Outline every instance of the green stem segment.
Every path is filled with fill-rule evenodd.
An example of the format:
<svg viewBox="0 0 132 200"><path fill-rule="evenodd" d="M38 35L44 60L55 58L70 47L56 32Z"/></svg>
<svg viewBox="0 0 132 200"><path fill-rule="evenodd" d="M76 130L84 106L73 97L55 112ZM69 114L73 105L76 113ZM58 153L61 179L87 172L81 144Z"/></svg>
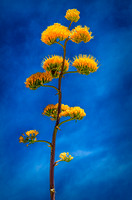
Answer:
<svg viewBox="0 0 132 200"><path fill-rule="evenodd" d="M62 122L58 124L58 127L64 123L68 122L75 119L71 118L69 119L68 119L64 121L62 121Z"/></svg>
<svg viewBox="0 0 132 200"><path fill-rule="evenodd" d="M64 49L64 47L59 41L57 42L56 40L55 44L56 43L63 47Z"/></svg>
<svg viewBox="0 0 132 200"><path fill-rule="evenodd" d="M59 91L55 86L47 85L43 85L43 87L51 87L55 89L59 92Z"/></svg>
<svg viewBox="0 0 132 200"><path fill-rule="evenodd" d="M52 140L51 156L50 163L50 192L51 200L55 200L55 193L54 178L54 170L55 164L54 166L55 160L55 148L56 138L57 128L56 128L59 124L60 119L59 115L61 111L61 102L62 98L61 87L61 81L62 79L64 66L66 54L66 46L67 42L69 39L68 37L65 41L63 48L64 52L63 61L61 71L59 76L58 85L58 97L59 95L58 104L58 109L57 118L53 133ZM71 22L68 29L70 29L70 27L72 23Z"/></svg>
<svg viewBox="0 0 132 200"><path fill-rule="evenodd" d="M64 73L63 72L63 76L64 74L73 73L78 73L78 71L69 71Z"/></svg>
<svg viewBox="0 0 132 200"><path fill-rule="evenodd" d="M49 144L52 148L52 144L50 142L43 140L36 140L35 142L34 140L34 144L36 142L43 142Z"/></svg>

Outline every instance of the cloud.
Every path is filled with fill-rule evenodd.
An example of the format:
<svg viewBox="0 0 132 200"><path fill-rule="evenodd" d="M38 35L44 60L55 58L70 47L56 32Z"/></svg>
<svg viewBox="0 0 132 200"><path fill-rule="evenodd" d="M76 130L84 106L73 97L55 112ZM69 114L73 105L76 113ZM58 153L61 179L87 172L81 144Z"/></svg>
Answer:
<svg viewBox="0 0 132 200"><path fill-rule="evenodd" d="M73 156L84 157L88 156L93 153L89 151L79 150L78 150L72 153Z"/></svg>

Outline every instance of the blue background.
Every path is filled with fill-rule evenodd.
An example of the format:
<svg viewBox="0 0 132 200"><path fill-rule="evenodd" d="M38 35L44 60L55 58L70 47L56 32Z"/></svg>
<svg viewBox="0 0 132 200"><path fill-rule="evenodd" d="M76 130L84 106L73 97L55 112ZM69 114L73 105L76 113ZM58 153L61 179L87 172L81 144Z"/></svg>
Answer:
<svg viewBox="0 0 132 200"><path fill-rule="evenodd" d="M80 12L80 20L72 25L72 27L79 25L87 25L93 33L94 39L85 44L83 43L77 44L70 41L67 45L67 51L66 58L72 59L75 55L83 54L92 55L99 60L100 67L96 72L87 76L78 74L67 74L62 82L62 88L63 94L62 103L72 106L79 106L84 109L87 115L84 119L76 123L73 121L63 125L57 135L56 148L56 161L61 152L68 152L75 157L70 163L61 162L55 169L56 200L100 200L132 200L132 194L131 190L132 182L132 80L132 53L131 49L132 45L132 1L112 0L86 0L68 1L64 0L60 1L51 0L47 1L35 0L24 1L10 0L3 0L0 4L1 31L0 33L1 45L0 56L1 54L0 69L0 167L0 200L25 200L29 199L36 200L50 199L49 186L49 171L50 149L43 143L38 143L28 146L19 143L19 136L27 130L35 129L39 131L38 139L42 139L51 141L54 124L48 117L42 115L43 109L49 104L56 104L58 100L55 89L41 87L34 91L27 89L24 83L27 77L34 73L43 71L41 64L44 57L50 55L63 55L62 47L56 44L49 46L41 42L41 34L48 26L57 22L69 27L69 22L64 17L67 9L77 8ZM51 83L57 87L57 78Z"/></svg>

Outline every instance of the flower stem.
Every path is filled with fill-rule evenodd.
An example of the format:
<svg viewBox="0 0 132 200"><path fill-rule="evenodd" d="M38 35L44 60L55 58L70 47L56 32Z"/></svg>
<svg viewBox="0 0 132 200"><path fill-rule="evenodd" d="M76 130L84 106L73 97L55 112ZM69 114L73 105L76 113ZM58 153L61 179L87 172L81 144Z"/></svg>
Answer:
<svg viewBox="0 0 132 200"><path fill-rule="evenodd" d="M54 178L54 170L55 164L54 166L55 160L55 149L56 137L57 129L56 127L58 126L60 119L59 115L61 111L61 102L62 98L61 87L61 82L63 75L63 71L65 62L66 52L66 46L67 42L69 39L68 37L65 41L63 48L64 52L62 65L61 70L59 77L58 84L58 109L57 118L53 133L52 140L51 156L50 161L50 192L51 200L55 200L55 193ZM70 27L72 23L71 22L68 29L70 29Z"/></svg>
<svg viewBox="0 0 132 200"><path fill-rule="evenodd" d="M52 144L50 142L43 140L36 140L35 142L34 140L34 144L36 142L43 142L49 144L52 148Z"/></svg>
<svg viewBox="0 0 132 200"><path fill-rule="evenodd" d="M55 43L56 43L63 47L64 50L64 47L61 43L56 41Z"/></svg>
<svg viewBox="0 0 132 200"><path fill-rule="evenodd" d="M70 29L72 22L71 20L69 27L67 28Z"/></svg>
<svg viewBox="0 0 132 200"><path fill-rule="evenodd" d="M56 136L57 130L56 126L58 126L60 119L59 115L61 111L61 101L62 97L61 88L61 81L63 72L65 59L66 51L66 41L65 43L64 50L64 54L62 66L61 72L59 76L58 87L58 92L59 90L58 95L59 96L58 103L58 110L56 123L55 125L53 134L52 139L51 157L50 162L50 190L51 200L55 200L55 195L54 180L54 168L55 152L55 148Z"/></svg>
<svg viewBox="0 0 132 200"><path fill-rule="evenodd" d="M64 74L73 73L78 73L78 71L69 71L64 73L63 72L63 76Z"/></svg>
<svg viewBox="0 0 132 200"><path fill-rule="evenodd" d="M58 160L54 163L54 165L55 167L57 163L63 160L60 160L62 159Z"/></svg>
<svg viewBox="0 0 132 200"><path fill-rule="evenodd" d="M58 127L64 123L68 122L72 120L75 120L71 118L66 120L65 120L58 124Z"/></svg>
<svg viewBox="0 0 132 200"><path fill-rule="evenodd" d="M55 86L47 85L42 85L45 87L51 87L55 89L59 92L59 91Z"/></svg>

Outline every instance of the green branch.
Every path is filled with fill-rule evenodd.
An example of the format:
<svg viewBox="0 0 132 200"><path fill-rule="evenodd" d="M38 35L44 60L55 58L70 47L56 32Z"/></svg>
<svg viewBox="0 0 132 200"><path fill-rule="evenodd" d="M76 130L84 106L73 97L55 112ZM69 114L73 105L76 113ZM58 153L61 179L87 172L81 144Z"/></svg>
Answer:
<svg viewBox="0 0 132 200"><path fill-rule="evenodd" d="M73 73L78 73L78 71L69 71L64 73L63 72L63 76L64 74Z"/></svg>
<svg viewBox="0 0 132 200"><path fill-rule="evenodd" d="M64 47L59 41L57 42L56 40L55 44L56 43L63 47L64 50Z"/></svg>
<svg viewBox="0 0 132 200"><path fill-rule="evenodd" d="M34 144L36 142L43 142L49 144L52 148L52 144L50 142L43 140L36 140L35 142L34 140Z"/></svg>
<svg viewBox="0 0 132 200"><path fill-rule="evenodd" d="M55 166L59 165L57 163L63 160L60 160L62 159L58 160L54 163L54 167Z"/></svg>
<svg viewBox="0 0 132 200"><path fill-rule="evenodd" d="M69 31L70 29L72 22L71 20L69 27L68 26Z"/></svg>
<svg viewBox="0 0 132 200"><path fill-rule="evenodd" d="M43 85L41 86L47 87L51 87L57 90L58 93L59 91L55 86L47 85Z"/></svg>
<svg viewBox="0 0 132 200"><path fill-rule="evenodd" d="M69 121L73 120L75 119L71 118L66 120L65 120L58 124L58 127L64 123L65 123Z"/></svg>

